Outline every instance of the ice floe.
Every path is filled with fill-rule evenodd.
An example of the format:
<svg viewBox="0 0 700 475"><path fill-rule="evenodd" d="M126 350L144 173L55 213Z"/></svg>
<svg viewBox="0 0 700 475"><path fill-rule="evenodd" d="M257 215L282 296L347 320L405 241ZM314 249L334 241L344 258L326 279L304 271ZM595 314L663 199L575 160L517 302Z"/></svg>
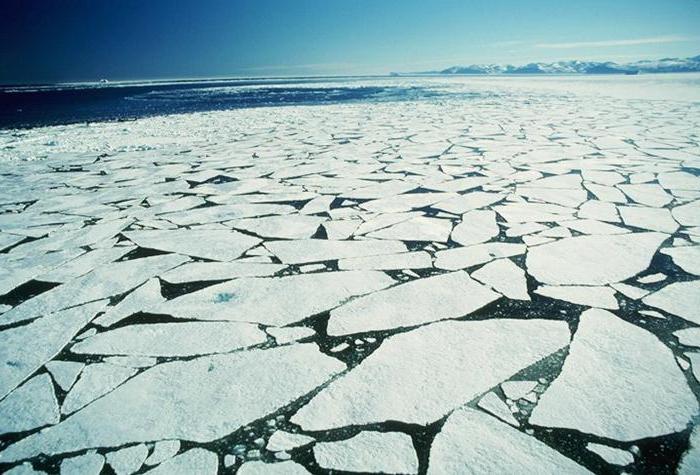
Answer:
<svg viewBox="0 0 700 475"><path fill-rule="evenodd" d="M46 374L40 374L29 380L0 401L0 434L22 432L44 426L58 423L60 418L59 409L50 376Z"/></svg>
<svg viewBox="0 0 700 475"><path fill-rule="evenodd" d="M94 363L86 366L81 373L79 378L65 397L60 411L64 414L70 414L96 399L111 391L136 373L136 369L107 363Z"/></svg>
<svg viewBox="0 0 700 475"><path fill-rule="evenodd" d="M208 450L200 448L192 448L162 463L154 468L143 473L154 475L184 475L196 473L203 475L215 475L218 471L218 458L216 454Z"/></svg>
<svg viewBox="0 0 700 475"><path fill-rule="evenodd" d="M187 257L175 255L163 255L125 261L110 264L52 289L22 303L4 314L0 318L0 322L7 323L17 322L34 318L72 306L121 294L140 285L159 273L170 269L188 260Z"/></svg>
<svg viewBox="0 0 700 475"><path fill-rule="evenodd" d="M338 268L342 270L386 270L409 269L420 269L432 267L432 260L429 254L423 251L418 251L414 252L408 252L404 253L342 259L338 260Z"/></svg>
<svg viewBox="0 0 700 475"><path fill-rule="evenodd" d="M387 339L355 369L331 383L293 416L292 421L307 430L319 430L393 420L417 424L430 424L463 403L472 399L517 372L567 345L569 341L569 330L564 322L545 320L504 320L453 321L434 323Z"/></svg>
<svg viewBox="0 0 700 475"><path fill-rule="evenodd" d="M480 399L477 403L478 407L507 423L515 427L519 427L520 423L514 416L507 404L493 392L489 392Z"/></svg>
<svg viewBox="0 0 700 475"><path fill-rule="evenodd" d="M660 250L662 254L670 255L674 263L686 272L700 277L700 246L682 246L684 247L664 248Z"/></svg>
<svg viewBox="0 0 700 475"><path fill-rule="evenodd" d="M265 334L254 325L236 322L183 322L181 323L158 323L126 326L109 331L99 333L72 346L71 352L81 354L120 355L159 356L190 356L217 353L224 353L265 342Z"/></svg>
<svg viewBox="0 0 700 475"><path fill-rule="evenodd" d="M179 452L181 445L180 440L163 440L155 442L152 452L144 462L144 464L149 466L158 465L167 460L172 458Z"/></svg>
<svg viewBox="0 0 700 475"><path fill-rule="evenodd" d="M677 282L668 285L642 299L645 304L655 307L682 318L696 324L700 324L700 280Z"/></svg>
<svg viewBox="0 0 700 475"><path fill-rule="evenodd" d="M99 475L104 467L105 461L105 457L92 451L90 451L84 454L62 460L60 467L60 475Z"/></svg>
<svg viewBox="0 0 700 475"><path fill-rule="evenodd" d="M380 239L414 241L446 242L452 230L452 224L449 220L436 218L424 217L416 217L399 223L367 234L367 236Z"/></svg>
<svg viewBox="0 0 700 475"><path fill-rule="evenodd" d="M59 312L46 315L28 324L4 330L0 334L0 399L5 396L39 368L56 356L67 343L106 305L106 301L99 301Z"/></svg>
<svg viewBox="0 0 700 475"><path fill-rule="evenodd" d="M328 335L340 335L410 326L467 315L497 299L501 296L470 278L466 272L458 271L412 281L361 297L331 311L327 329Z"/></svg>
<svg viewBox="0 0 700 475"><path fill-rule="evenodd" d="M127 238L142 248L154 249L220 261L230 261L236 259L248 249L260 243L261 239L234 231L200 230L179 230L170 230L134 231L123 233Z"/></svg>
<svg viewBox="0 0 700 475"><path fill-rule="evenodd" d="M143 444L139 444L112 452L107 453L106 458L107 463L112 467L116 475L130 475L138 471L142 466L148 455L148 448Z"/></svg>
<svg viewBox="0 0 700 475"><path fill-rule="evenodd" d="M698 403L676 363L672 352L653 334L625 321L605 310L591 309L581 314L578 326L561 373L541 397L530 418L530 423L538 426L567 428L615 440L630 441L683 431L698 412Z"/></svg>
<svg viewBox="0 0 700 475"><path fill-rule="evenodd" d="M315 441L315 439L305 435L287 432L280 430L276 430L270 437L266 445L266 449L273 452L288 451L311 444Z"/></svg>
<svg viewBox="0 0 700 475"><path fill-rule="evenodd" d="M430 461L427 473L431 475L463 473L475 474L490 473L541 473L554 475L564 473L590 473L588 470L536 439L502 423L490 416L467 407L457 410L448 417L440 432L436 436L430 449Z"/></svg>
<svg viewBox="0 0 700 475"><path fill-rule="evenodd" d="M596 443L588 443L585 448L599 456L607 462L611 464L624 467L634 462L634 457L632 453L625 450Z"/></svg>
<svg viewBox="0 0 700 475"><path fill-rule="evenodd" d="M519 267L509 259L498 259L483 266L471 274L471 277L491 287L496 291L511 299L518 300L530 300L527 288L526 276L524 270Z"/></svg>
<svg viewBox="0 0 700 475"><path fill-rule="evenodd" d="M465 247L461 247L448 249L437 252L434 266L441 269L450 270L464 269L489 262L496 259L514 256L523 254L528 250L526 246L522 244L493 242Z"/></svg>
<svg viewBox="0 0 700 475"><path fill-rule="evenodd" d="M150 308L152 313L162 313L186 319L246 321L281 326L299 321L318 313L337 306L351 297L377 291L396 283L385 274L377 271L345 271L341 272L315 273L289 276L275 278L242 278L211 286L176 298Z"/></svg>
<svg viewBox="0 0 700 475"><path fill-rule="evenodd" d="M456 242L464 246L483 243L491 239L499 234L500 230L496 220L496 213L489 210L473 210L462 215L462 221L452 230L451 239Z"/></svg>
<svg viewBox="0 0 700 475"><path fill-rule="evenodd" d="M385 240L341 241L315 239L313 240L276 241L267 241L264 246L285 264L300 264L312 262L371 256L401 253L408 250L401 241Z"/></svg>
<svg viewBox="0 0 700 475"><path fill-rule="evenodd" d="M418 461L411 437L406 434L395 432L382 432L364 431L348 439L331 442L319 442L313 448L314 456L319 466L326 469L366 473L408 474L416 474L418 470Z"/></svg>
<svg viewBox="0 0 700 475"><path fill-rule="evenodd" d="M118 388L47 430L32 435L0 451L0 463L21 460L42 453L57 453L72 452L91 447L118 446L130 443L172 439L181 439L199 442L215 440L299 398L345 368L342 363L319 352L314 344L302 344L272 349L201 357L190 360L163 363L141 373ZM257 390L261 385L267 389L262 392ZM236 409L221 411L225 407Z"/></svg>
<svg viewBox="0 0 700 475"><path fill-rule="evenodd" d="M622 235L604 236L596 235L567 238L530 249L526 257L527 270L534 278L543 283L557 285L601 285L623 281L647 269L659 246L668 236L661 233L631 233Z"/></svg>
<svg viewBox="0 0 700 475"><path fill-rule="evenodd" d="M302 465L301 465L291 460L277 463L268 463L257 461L246 462L238 469L237 474L240 475L307 475L310 473Z"/></svg>
<svg viewBox="0 0 700 475"><path fill-rule="evenodd" d="M545 286L538 287L533 291L537 294L556 299L570 302L579 305L608 309L619 309L618 303L615 297L615 292L612 288L602 286L598 287L594 286Z"/></svg>

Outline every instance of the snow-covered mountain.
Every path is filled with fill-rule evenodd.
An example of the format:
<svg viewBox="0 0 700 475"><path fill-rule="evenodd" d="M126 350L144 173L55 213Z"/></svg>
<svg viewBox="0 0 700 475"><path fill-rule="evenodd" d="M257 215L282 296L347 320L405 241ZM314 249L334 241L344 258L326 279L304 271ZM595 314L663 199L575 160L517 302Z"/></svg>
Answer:
<svg viewBox="0 0 700 475"><path fill-rule="evenodd" d="M481 65L455 66L442 70L421 72L416 74L473 74L477 75L492 74L628 74L651 73L686 72L700 72L700 55L694 57L684 58L665 58L657 60L646 60L628 63L577 61L562 61L550 63L531 63L519 66L491 64Z"/></svg>

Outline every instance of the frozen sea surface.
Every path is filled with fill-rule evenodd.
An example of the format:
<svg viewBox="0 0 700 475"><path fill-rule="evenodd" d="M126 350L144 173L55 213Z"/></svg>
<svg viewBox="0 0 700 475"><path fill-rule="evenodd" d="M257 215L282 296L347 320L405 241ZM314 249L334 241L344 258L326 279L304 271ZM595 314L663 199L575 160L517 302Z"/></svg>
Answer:
<svg viewBox="0 0 700 475"><path fill-rule="evenodd" d="M128 84L118 93L134 102L188 105L191 109L156 109L133 120L70 123L0 131L0 471L8 473L450 473L699 473L700 405L700 98L697 75L657 75L644 77L392 78L197 87L187 84L147 90ZM208 100L233 101L221 107L201 106ZM98 95L120 88L94 88Z"/></svg>

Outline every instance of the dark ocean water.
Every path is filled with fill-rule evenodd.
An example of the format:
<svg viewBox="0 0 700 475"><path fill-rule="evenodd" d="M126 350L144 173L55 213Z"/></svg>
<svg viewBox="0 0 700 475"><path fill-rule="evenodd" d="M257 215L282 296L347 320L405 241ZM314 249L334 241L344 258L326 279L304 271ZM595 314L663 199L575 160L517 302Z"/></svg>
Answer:
<svg viewBox="0 0 700 475"><path fill-rule="evenodd" d="M367 81L345 78L317 80L231 80L209 81L177 81L165 83L146 82L142 83L52 85L29 87L0 87L0 128L22 128L51 125L101 121L130 120L141 117L170 114L270 106L325 104L367 101L385 101L412 100L439 95L441 93L425 88L388 85L368 85Z"/></svg>

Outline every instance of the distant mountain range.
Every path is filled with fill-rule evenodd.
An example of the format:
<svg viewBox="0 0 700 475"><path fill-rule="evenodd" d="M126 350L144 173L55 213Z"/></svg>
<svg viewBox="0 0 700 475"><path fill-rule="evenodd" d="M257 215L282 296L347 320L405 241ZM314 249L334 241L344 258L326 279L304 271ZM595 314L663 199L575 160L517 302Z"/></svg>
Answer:
<svg viewBox="0 0 700 475"><path fill-rule="evenodd" d="M580 61L576 60L547 63L530 63L522 66L491 64L477 64L465 66L454 66L443 70L418 72L409 74L432 75L449 75L453 74L470 75L515 74L628 74L651 73L694 72L700 72L700 55L694 57L684 58L665 58L657 60L646 60L628 63ZM392 73L392 75L402 75L402 73Z"/></svg>

